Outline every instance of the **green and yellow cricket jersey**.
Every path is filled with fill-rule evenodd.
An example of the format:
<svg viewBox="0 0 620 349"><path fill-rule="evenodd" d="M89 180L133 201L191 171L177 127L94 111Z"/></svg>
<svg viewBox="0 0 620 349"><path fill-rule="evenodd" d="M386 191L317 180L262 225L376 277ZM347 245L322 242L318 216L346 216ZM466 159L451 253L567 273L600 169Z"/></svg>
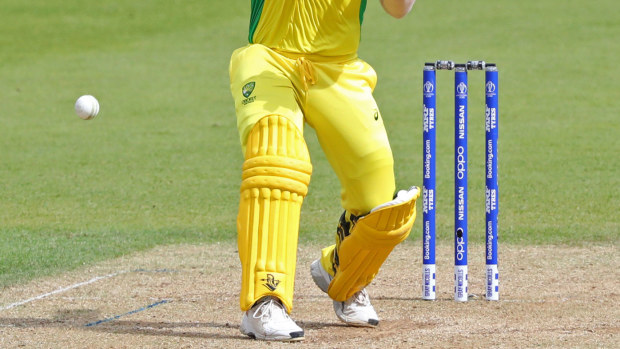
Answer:
<svg viewBox="0 0 620 349"><path fill-rule="evenodd" d="M263 45L281 52L327 56L341 56L348 57L356 55L360 40L361 26L366 5L366 0L251 0L251 14L249 34L249 42Z"/></svg>

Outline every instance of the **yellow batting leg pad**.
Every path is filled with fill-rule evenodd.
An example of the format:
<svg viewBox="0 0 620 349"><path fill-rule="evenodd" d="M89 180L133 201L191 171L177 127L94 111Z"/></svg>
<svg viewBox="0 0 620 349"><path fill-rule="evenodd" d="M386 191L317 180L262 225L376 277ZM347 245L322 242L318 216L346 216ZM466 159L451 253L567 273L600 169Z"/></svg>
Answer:
<svg viewBox="0 0 620 349"><path fill-rule="evenodd" d="M241 197L237 221L239 254L242 266L242 283L240 297L240 306L243 311L249 310L256 301L265 296L277 296L290 313L292 306L300 214L303 200L307 192L312 170L309 154L301 133L292 122L282 116L272 115L262 119L257 123L249 134L242 174Z"/></svg>
<svg viewBox="0 0 620 349"><path fill-rule="evenodd" d="M325 271L331 276L334 277L333 265L334 265L333 261L333 257L334 251L336 248L336 244L326 247L321 250L321 257L320 262Z"/></svg>
<svg viewBox="0 0 620 349"><path fill-rule="evenodd" d="M336 301L345 301L368 285L373 279L395 246L407 238L415 221L416 211L416 201L420 194L418 187L413 187L407 191L400 191L394 200L376 207L366 216L359 218L351 230L350 235L343 240L338 250L339 260L335 277L331 282L328 289L329 296Z"/></svg>

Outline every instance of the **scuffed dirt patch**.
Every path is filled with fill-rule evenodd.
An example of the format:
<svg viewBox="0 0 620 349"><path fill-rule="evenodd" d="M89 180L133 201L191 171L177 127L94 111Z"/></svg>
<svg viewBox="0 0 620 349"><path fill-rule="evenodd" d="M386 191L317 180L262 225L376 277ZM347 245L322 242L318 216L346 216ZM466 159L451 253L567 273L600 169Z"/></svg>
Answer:
<svg viewBox="0 0 620 349"><path fill-rule="evenodd" d="M452 247L446 244L438 246L438 300L432 302L420 300L421 246L408 242L396 248L369 289L375 307L381 319L380 327L372 329L346 327L336 319L329 299L313 284L308 271L311 261L318 256L320 246L301 245L299 249L296 289L293 317L306 331L306 341L299 343L268 343L250 340L240 334L238 328L241 317L238 302L240 268L235 244L161 247L144 253L110 261L59 276L42 279L1 290L0 299L0 348L32 347L55 348L125 348L148 347L171 348L276 348L293 346L319 348L403 348L426 347L442 348L465 347L521 348L532 347L615 347L620 339L620 258L616 246L598 246L586 248L556 246L534 247L502 245L500 255L500 302L484 301L484 271L483 246L470 246L469 280L472 297L466 304L452 301L453 277ZM9 305L105 275L114 275L7 309Z"/></svg>

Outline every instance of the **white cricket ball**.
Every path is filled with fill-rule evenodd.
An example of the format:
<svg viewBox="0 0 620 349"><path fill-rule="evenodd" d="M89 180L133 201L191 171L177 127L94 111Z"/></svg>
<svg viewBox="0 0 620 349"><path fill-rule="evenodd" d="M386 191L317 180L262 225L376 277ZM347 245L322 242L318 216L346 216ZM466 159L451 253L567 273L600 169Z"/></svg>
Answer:
<svg viewBox="0 0 620 349"><path fill-rule="evenodd" d="M83 95L76 100L75 106L75 110L77 114L81 119L88 120L92 119L98 114L99 110L99 104L96 98L91 95Z"/></svg>

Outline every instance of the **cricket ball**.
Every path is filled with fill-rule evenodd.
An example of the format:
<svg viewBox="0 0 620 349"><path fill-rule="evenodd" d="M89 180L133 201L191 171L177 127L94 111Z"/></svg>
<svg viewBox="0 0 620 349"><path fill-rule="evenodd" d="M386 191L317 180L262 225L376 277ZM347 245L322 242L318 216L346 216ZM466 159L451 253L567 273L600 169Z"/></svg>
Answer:
<svg viewBox="0 0 620 349"><path fill-rule="evenodd" d="M91 95L83 95L76 100L75 106L75 110L77 114L80 118L84 120L88 120L92 119L98 115L99 109L99 104L96 98Z"/></svg>

